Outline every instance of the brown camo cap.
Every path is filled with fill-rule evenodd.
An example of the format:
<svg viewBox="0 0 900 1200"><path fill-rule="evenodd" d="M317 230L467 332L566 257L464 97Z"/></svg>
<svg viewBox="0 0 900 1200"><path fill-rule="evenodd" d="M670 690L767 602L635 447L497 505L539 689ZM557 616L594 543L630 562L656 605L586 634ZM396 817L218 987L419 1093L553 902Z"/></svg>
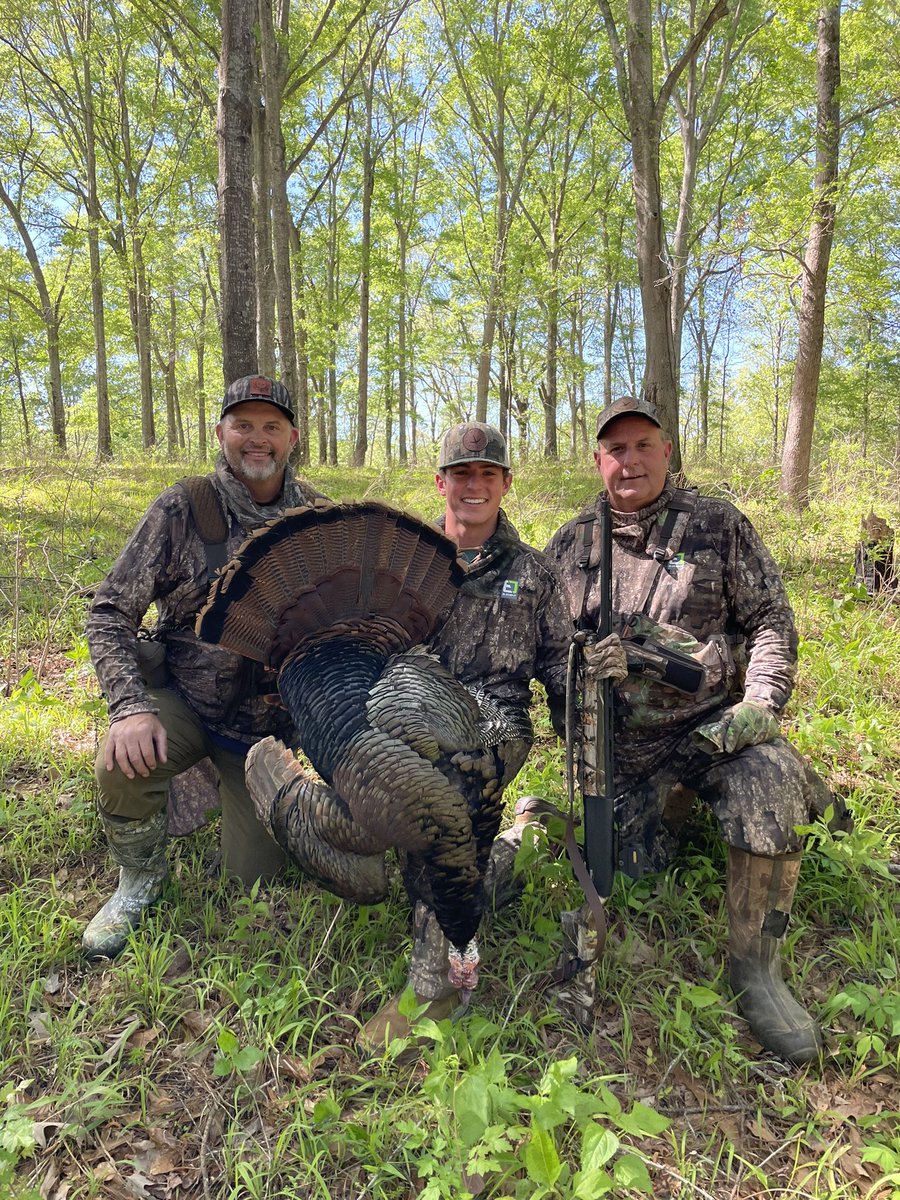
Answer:
<svg viewBox="0 0 900 1200"><path fill-rule="evenodd" d="M633 414L643 416L662 429L662 423L659 418L656 407L648 401L631 396L623 396L613 402L601 411L598 417L597 428L597 438L599 439L608 425L619 417Z"/></svg>
<svg viewBox="0 0 900 1200"><path fill-rule="evenodd" d="M494 464L508 470L510 466L507 444L499 430L488 424L473 421L460 424L450 429L444 436L441 443L438 466L439 470L469 462L482 462Z"/></svg>

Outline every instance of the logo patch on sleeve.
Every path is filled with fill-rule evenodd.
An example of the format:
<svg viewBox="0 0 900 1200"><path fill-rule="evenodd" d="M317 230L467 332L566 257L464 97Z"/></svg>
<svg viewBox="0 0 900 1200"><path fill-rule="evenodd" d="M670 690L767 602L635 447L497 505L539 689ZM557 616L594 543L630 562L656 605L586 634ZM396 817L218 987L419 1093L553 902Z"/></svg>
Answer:
<svg viewBox="0 0 900 1200"><path fill-rule="evenodd" d="M504 599L514 600L518 598L520 589L519 581L508 579L503 582L500 596Z"/></svg>

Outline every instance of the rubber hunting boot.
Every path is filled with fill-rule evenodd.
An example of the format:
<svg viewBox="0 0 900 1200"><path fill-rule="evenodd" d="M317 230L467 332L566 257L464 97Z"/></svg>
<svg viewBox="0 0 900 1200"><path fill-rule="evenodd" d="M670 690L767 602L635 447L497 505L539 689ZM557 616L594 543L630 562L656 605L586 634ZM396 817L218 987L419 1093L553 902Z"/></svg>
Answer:
<svg viewBox="0 0 900 1200"><path fill-rule="evenodd" d="M741 1012L748 1022L753 1036L768 1050L798 1066L815 1061L823 1053L821 1032L809 1014L793 997L783 980L780 947L788 923L802 858L800 853L774 858L758 856L729 846L727 885L727 902L729 922L729 979Z"/></svg>
<svg viewBox="0 0 900 1200"><path fill-rule="evenodd" d="M83 951L88 958L113 958L121 952L132 929L136 926L145 910L159 898L167 874L166 859L167 813L164 809L142 820L131 820L99 813L107 835L111 858L119 868L119 882L116 891L89 923L82 938Z"/></svg>

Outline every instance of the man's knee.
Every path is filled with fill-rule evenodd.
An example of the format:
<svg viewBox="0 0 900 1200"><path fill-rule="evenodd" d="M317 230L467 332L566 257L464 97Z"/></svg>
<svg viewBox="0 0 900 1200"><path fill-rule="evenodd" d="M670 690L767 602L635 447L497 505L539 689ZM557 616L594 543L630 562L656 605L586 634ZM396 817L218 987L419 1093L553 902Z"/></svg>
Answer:
<svg viewBox="0 0 900 1200"><path fill-rule="evenodd" d="M713 783L714 793L710 798L724 839L729 846L757 855L774 857L802 850L804 837L796 832L797 827L807 825L810 819L807 779L803 760L783 738L771 742L747 747L717 771Z"/></svg>
<svg viewBox="0 0 900 1200"><path fill-rule="evenodd" d="M102 743L95 761L94 771L97 788L98 806L104 814L138 820L142 820L159 810L165 804L167 783L154 777L154 771L147 777L136 775L130 780L117 765L110 770L106 768Z"/></svg>

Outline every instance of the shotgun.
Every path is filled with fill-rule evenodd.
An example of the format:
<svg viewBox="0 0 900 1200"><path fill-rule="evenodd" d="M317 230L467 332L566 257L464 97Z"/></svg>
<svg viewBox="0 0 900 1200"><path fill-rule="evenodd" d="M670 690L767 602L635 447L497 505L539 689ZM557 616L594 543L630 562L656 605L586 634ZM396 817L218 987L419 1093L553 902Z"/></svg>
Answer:
<svg viewBox="0 0 900 1200"><path fill-rule="evenodd" d="M616 863L613 709L613 681L609 678L597 680L591 669L591 641L606 638L612 630L612 543L611 512L608 498L604 495L599 498L599 565L600 602L595 638L586 637L583 646L583 723L582 784L584 812L584 849L587 866L599 895L605 899L611 894ZM578 623L583 627L586 622L583 610ZM581 564L587 571L588 563Z"/></svg>

